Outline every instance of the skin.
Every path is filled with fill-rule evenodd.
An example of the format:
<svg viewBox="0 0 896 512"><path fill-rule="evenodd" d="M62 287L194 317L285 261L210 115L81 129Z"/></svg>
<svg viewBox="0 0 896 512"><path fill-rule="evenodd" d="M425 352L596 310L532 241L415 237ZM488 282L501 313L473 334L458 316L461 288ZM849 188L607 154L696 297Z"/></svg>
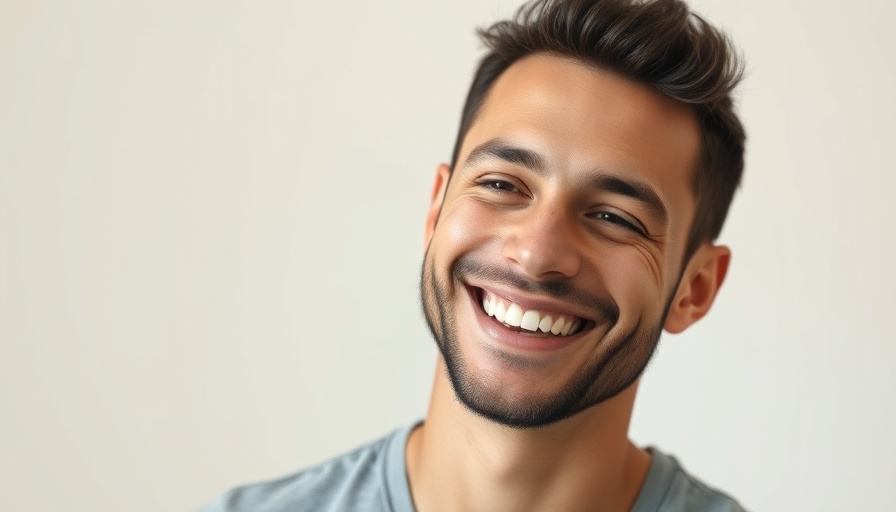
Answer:
<svg viewBox="0 0 896 512"><path fill-rule="evenodd" d="M427 420L411 434L405 455L415 508L424 512L456 510L630 510L650 465L650 455L632 444L627 436L639 375L651 356L661 330L679 333L707 313L724 278L730 258L729 249L704 242L685 265L682 260L695 206L690 180L702 146L699 125L693 111L648 87L592 65L539 53L516 62L497 79L464 141L454 173L444 164L437 169L426 226L426 254L422 284L426 314L441 350ZM585 330L554 346L540 338L514 332L481 313L476 295L486 289L524 305L588 319ZM651 193L653 202L619 190L607 177Z"/></svg>

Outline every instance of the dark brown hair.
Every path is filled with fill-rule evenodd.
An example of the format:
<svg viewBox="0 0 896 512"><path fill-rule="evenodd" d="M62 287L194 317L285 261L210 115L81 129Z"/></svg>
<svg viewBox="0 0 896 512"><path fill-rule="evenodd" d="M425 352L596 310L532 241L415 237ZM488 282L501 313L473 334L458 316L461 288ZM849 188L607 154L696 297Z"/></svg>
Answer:
<svg viewBox="0 0 896 512"><path fill-rule="evenodd" d="M731 93L742 77L742 66L726 36L689 10L681 0L534 0L521 7L513 19L499 22L478 33L490 51L478 66L467 97L453 154L451 168L455 167L462 143L493 83L515 61L534 53L548 53L573 58L620 73L652 87L668 97L693 106L702 127L703 147L701 158L691 180L697 207L684 255L685 264L701 242L714 240L720 233L736 188L742 176L745 132L733 109Z"/></svg>

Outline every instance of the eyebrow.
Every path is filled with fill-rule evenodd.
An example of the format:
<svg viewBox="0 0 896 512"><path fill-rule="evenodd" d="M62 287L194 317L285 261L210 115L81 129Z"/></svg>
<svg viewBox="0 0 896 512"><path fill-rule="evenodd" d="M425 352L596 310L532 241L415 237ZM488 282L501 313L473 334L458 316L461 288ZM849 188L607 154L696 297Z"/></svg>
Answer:
<svg viewBox="0 0 896 512"><path fill-rule="evenodd" d="M604 172L598 172L590 181L590 187L631 198L643 204L664 224L669 223L669 214L665 205L655 190L647 183L636 179L626 178ZM507 141L499 138L495 138L483 143L472 150L463 163L463 168L483 160L496 159L524 167L543 175L548 172L545 160L540 154L532 150L515 146Z"/></svg>
<svg viewBox="0 0 896 512"><path fill-rule="evenodd" d="M662 200L652 187L642 181L636 180L624 179L614 175L599 173L592 181L592 187L602 190L632 198L643 204L665 225L669 223L669 214Z"/></svg>
<svg viewBox="0 0 896 512"><path fill-rule="evenodd" d="M546 168L543 158L537 153L531 150L515 146L500 138L496 138L488 141L478 146L471 151L464 162L463 167L466 167L483 160L492 159L496 159L528 168L539 173L543 173Z"/></svg>

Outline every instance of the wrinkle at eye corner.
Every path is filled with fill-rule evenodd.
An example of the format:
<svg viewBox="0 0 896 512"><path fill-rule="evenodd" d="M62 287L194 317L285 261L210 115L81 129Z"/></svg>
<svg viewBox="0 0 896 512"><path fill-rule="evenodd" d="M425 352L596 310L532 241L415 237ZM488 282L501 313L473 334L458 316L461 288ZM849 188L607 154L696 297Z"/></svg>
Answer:
<svg viewBox="0 0 896 512"><path fill-rule="evenodd" d="M662 258L656 256L647 248L637 244L635 247L641 256L642 260L644 261L644 265L649 271L653 279L653 283L659 288L662 288L662 278L659 261Z"/></svg>

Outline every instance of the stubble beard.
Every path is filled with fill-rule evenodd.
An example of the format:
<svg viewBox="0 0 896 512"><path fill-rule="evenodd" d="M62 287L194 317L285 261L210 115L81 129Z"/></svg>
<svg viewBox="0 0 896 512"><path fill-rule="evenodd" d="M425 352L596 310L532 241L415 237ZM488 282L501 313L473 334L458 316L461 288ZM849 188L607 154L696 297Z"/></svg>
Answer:
<svg viewBox="0 0 896 512"><path fill-rule="evenodd" d="M428 251L421 272L421 299L427 323L445 362L447 374L459 401L474 413L509 427L527 429L545 426L558 422L614 397L633 384L640 376L651 359L660 339L663 323L671 305L672 293L668 298L660 318L652 323L641 320L627 332L616 337L618 341L604 338L600 343L609 343L613 348L587 365L583 370L574 376L558 391L529 396L523 399L509 396L501 390L500 383L488 382L488 378L471 370L465 361L460 346L456 318L452 309L462 288L451 291L448 285L437 277ZM475 275L564 299L576 293L565 283L534 284L525 282L507 271L482 266L465 257L453 264L450 274L456 283L461 282L460 277ZM618 310L612 302L592 297L593 304L612 328L618 319ZM511 368L522 369L528 364L526 360L504 355L501 362Z"/></svg>

